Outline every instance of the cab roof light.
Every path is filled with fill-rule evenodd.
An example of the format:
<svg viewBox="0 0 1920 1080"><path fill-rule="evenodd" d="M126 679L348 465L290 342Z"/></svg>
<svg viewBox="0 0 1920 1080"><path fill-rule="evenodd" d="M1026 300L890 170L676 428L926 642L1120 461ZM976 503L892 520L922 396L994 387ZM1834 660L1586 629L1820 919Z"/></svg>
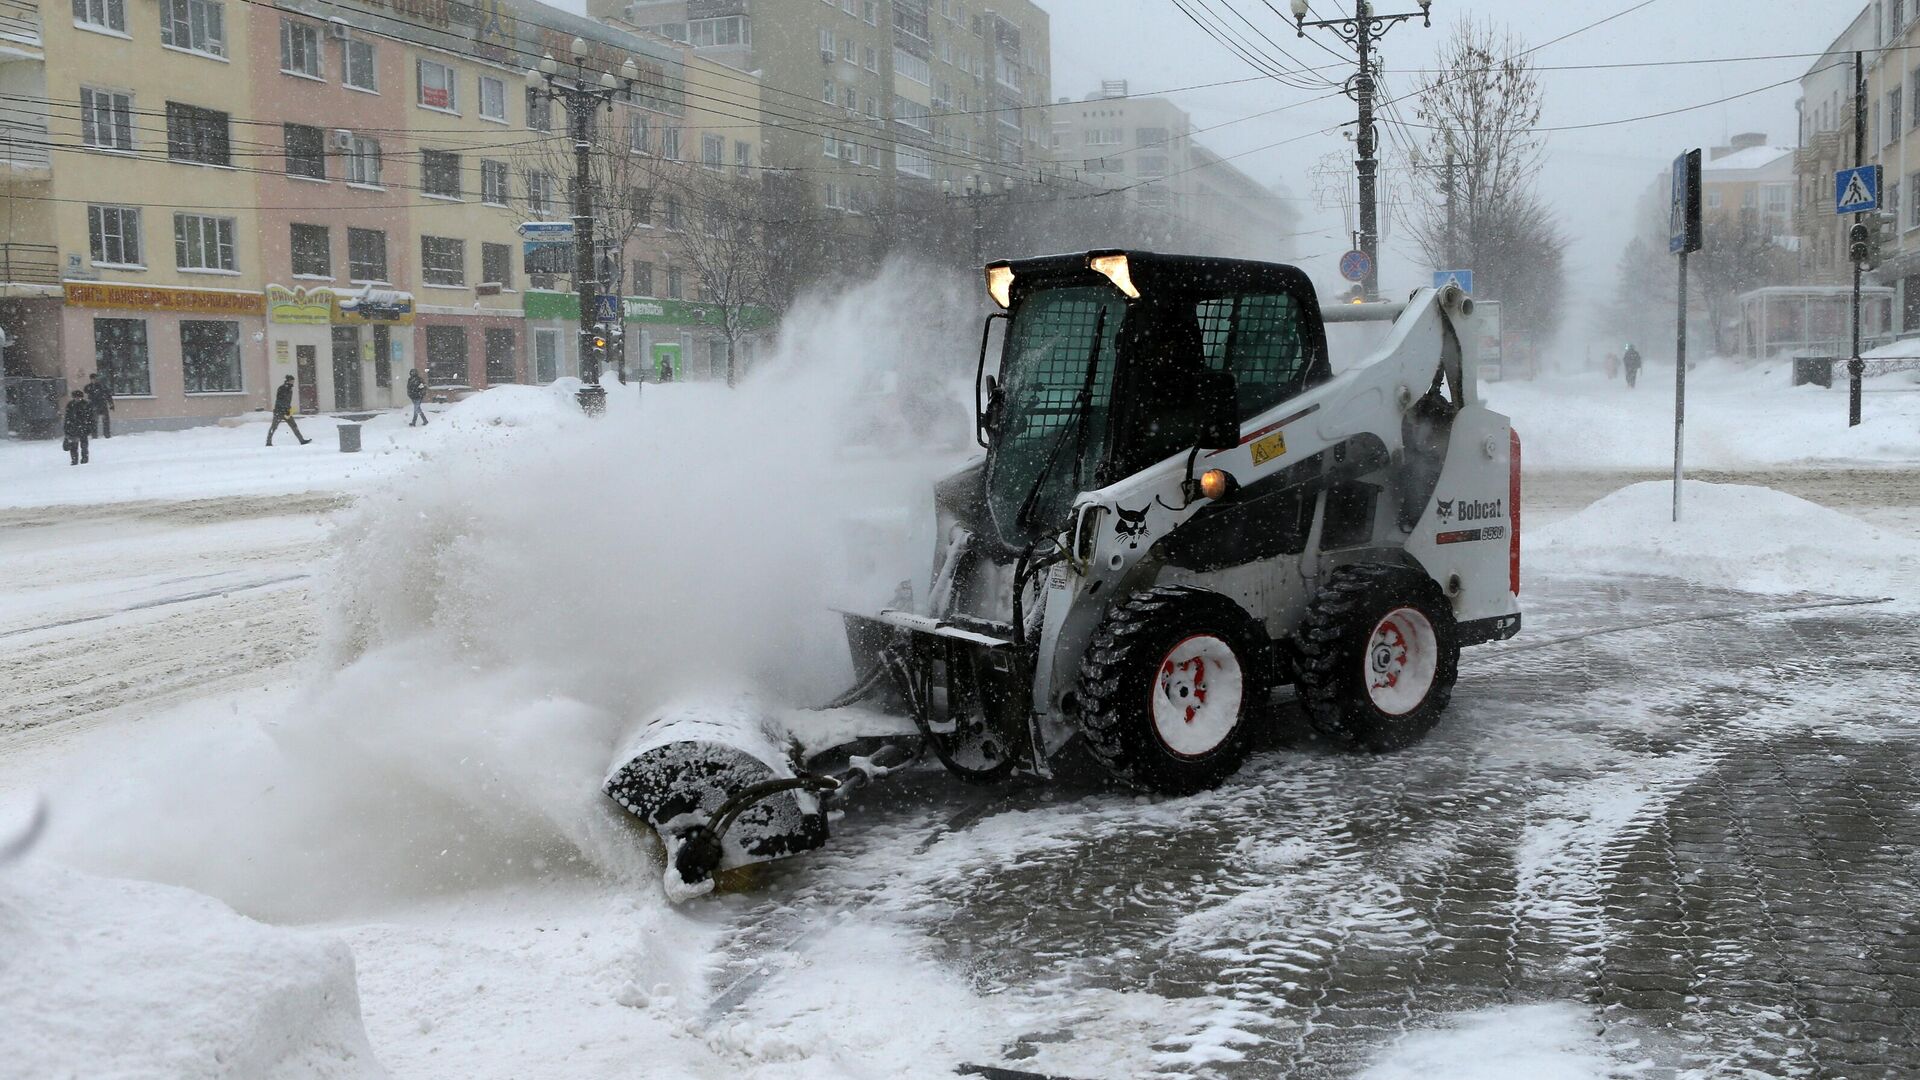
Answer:
<svg viewBox="0 0 1920 1080"><path fill-rule="evenodd" d="M1130 299L1137 299L1141 294L1132 281L1127 254L1107 254L1091 256L1088 262L1090 268L1106 277Z"/></svg>
<svg viewBox="0 0 1920 1080"><path fill-rule="evenodd" d="M1009 309L1014 274L1009 264L1003 262L988 265L985 270L988 294L1001 309Z"/></svg>

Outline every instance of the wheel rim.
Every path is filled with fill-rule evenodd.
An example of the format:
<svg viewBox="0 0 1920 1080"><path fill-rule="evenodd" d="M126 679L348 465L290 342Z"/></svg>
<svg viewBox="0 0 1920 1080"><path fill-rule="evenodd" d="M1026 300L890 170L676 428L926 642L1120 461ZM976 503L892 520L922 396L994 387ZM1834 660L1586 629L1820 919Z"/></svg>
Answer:
<svg viewBox="0 0 1920 1080"><path fill-rule="evenodd" d="M1150 692L1151 715L1157 737L1172 754L1185 758L1204 757L1224 745L1238 723L1244 690L1244 675L1239 659L1230 644L1217 636L1201 634L1187 637L1168 650L1157 669Z"/></svg>
<svg viewBox="0 0 1920 1080"><path fill-rule="evenodd" d="M1402 607L1389 612L1375 627L1362 658L1363 677L1369 698L1374 707L1385 714L1397 716L1412 712L1425 701L1434 683L1439 652L1437 638L1430 620L1416 608Z"/></svg>

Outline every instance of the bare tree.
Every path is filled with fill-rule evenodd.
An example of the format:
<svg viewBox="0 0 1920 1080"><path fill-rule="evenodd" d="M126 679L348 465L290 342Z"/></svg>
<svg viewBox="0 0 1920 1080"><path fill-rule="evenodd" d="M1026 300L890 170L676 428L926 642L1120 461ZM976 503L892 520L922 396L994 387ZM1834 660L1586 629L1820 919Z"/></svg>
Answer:
<svg viewBox="0 0 1920 1080"><path fill-rule="evenodd" d="M726 348L726 379L729 386L738 384L740 345L756 325L759 314L773 306L772 277L776 267L766 243L766 203L759 177L745 171L723 167L690 169L672 185L683 194L688 220L680 244L680 254L696 275L703 304L715 313Z"/></svg>
<svg viewBox="0 0 1920 1080"><path fill-rule="evenodd" d="M685 166L673 158L677 121L671 116L630 104L597 113L591 139L590 172L595 234L602 292L624 293L625 251L640 229L653 223L656 199L668 177ZM555 104L550 106L551 134L517 156L521 174L507 178L510 187L517 185L526 198L508 200L505 212L520 222L540 213L555 220L571 217L567 195L576 173L574 143L567 131L563 111ZM558 276L570 276L573 264L570 257L556 265Z"/></svg>
<svg viewBox="0 0 1920 1080"><path fill-rule="evenodd" d="M1541 113L1542 90L1520 38L1489 23L1468 18L1459 22L1442 50L1439 70L1421 74L1418 115L1429 131L1422 156L1425 164L1442 166L1451 158L1456 167L1436 175L1446 182L1422 189L1423 211L1415 215L1412 234L1433 266L1473 268L1480 297L1502 301L1505 325L1542 337L1556 329L1565 293L1563 252L1567 242L1556 216L1536 191L1545 142L1536 129Z"/></svg>

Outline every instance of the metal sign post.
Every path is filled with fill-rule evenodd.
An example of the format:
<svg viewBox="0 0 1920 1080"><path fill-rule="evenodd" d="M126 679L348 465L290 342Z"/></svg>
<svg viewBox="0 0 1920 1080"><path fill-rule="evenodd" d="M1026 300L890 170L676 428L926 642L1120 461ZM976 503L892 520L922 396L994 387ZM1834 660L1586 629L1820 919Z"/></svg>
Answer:
<svg viewBox="0 0 1920 1080"><path fill-rule="evenodd" d="M1878 168L1863 170L1866 148L1866 89L1862 52L1856 51L1854 59L1855 89L1854 115L1855 173L1850 183L1836 183L1836 210L1842 214L1852 211L1855 215L1855 230L1863 226L1865 212L1877 209L1879 203L1880 177ZM1852 286L1852 349L1849 364L1849 427L1861 424L1864 363L1861 356L1862 320L1861 304L1862 259L1855 257L1853 261ZM1870 183L1871 191L1862 193L1854 191L1864 180ZM1853 199L1850 207L1849 195L1865 194L1867 199Z"/></svg>
<svg viewBox="0 0 1920 1080"><path fill-rule="evenodd" d="M1687 317L1687 255L1702 247L1701 210L1701 150L1695 149L1679 156L1673 163L1672 199L1670 209L1670 252L1679 255L1678 281L1673 502L1672 521L1680 522L1683 479Z"/></svg>

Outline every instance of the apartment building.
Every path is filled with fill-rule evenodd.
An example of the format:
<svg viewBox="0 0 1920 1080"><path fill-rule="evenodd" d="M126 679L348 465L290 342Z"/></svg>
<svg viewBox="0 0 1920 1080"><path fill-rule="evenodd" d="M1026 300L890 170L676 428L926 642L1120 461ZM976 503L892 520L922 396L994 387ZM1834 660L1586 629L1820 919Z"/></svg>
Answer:
<svg viewBox="0 0 1920 1080"><path fill-rule="evenodd" d="M641 78L597 124L649 133L635 154L681 158L692 50L525 0L154 0L72 0L44 23L27 0L0 0L0 80L9 106L0 115L0 185L7 233L0 240L0 318L8 379L77 388L94 370L111 373L122 428L177 426L266 407L283 375L295 375L303 410L348 410L401 404L408 367L450 395L502 382L552 379L578 369L574 334L530 335L529 323L553 315L550 288L572 288L571 279L526 260L522 222L569 218L570 146L559 107L530 97L525 72L545 54L571 60L575 38L586 39L588 78L634 60ZM690 136L725 126L730 166L758 155L758 96L751 78L729 70L726 116L695 111ZM673 262L641 235L601 259L611 269ZM692 309L646 314L677 340L711 321ZM596 192L601 208L627 194Z"/></svg>
<svg viewBox="0 0 1920 1080"><path fill-rule="evenodd" d="M1847 27L1802 80L1802 149L1797 163L1802 192L1814 196L1803 222L1810 226L1804 248L1821 280L1837 284L1850 281L1852 264L1846 258L1845 227L1852 222L1832 213L1833 171L1854 164L1854 52L1862 52L1867 86L1867 163L1882 165L1882 209L1896 216L1893 243L1883 246L1880 265L1867 275L1868 283L1895 289L1896 331L1902 334L1920 332L1920 119L1914 106L1920 97L1920 0L1874 0L1860 8Z"/></svg>
<svg viewBox="0 0 1920 1080"><path fill-rule="evenodd" d="M1193 139L1190 115L1165 98L1128 96L1128 83L1116 79L1077 103L1064 98L1050 111L1052 151L1057 169L1097 187L1125 189L1124 197L1165 220L1165 235L1188 250L1221 256L1267 259L1282 259L1297 216L1276 191L1264 186Z"/></svg>
<svg viewBox="0 0 1920 1080"><path fill-rule="evenodd" d="M1713 224L1770 239L1779 246L1791 247L1798 243L1793 234L1795 181L1793 169L1795 150L1791 147L1769 145L1764 133L1744 133L1731 137L1727 145L1709 148L1702 166L1702 217Z"/></svg>
<svg viewBox="0 0 1920 1080"><path fill-rule="evenodd" d="M1792 166L1797 190L1795 232L1800 238L1799 265L1803 282L1812 285L1850 284L1852 266L1848 260L1845 223L1832 209L1834 172L1853 165L1853 124L1855 89L1852 62L1854 51L1872 48L1876 31L1872 8L1862 8L1800 80L1801 96L1798 102L1799 138Z"/></svg>
<svg viewBox="0 0 1920 1080"><path fill-rule="evenodd" d="M1043 115L1050 92L1050 25L1044 10L1024 0L595 0L589 0L589 14L686 44L702 56L760 75L764 83L764 164L806 177L814 205L858 215L893 207L901 184L963 186L968 177L1033 179L1047 160L1048 129Z"/></svg>

